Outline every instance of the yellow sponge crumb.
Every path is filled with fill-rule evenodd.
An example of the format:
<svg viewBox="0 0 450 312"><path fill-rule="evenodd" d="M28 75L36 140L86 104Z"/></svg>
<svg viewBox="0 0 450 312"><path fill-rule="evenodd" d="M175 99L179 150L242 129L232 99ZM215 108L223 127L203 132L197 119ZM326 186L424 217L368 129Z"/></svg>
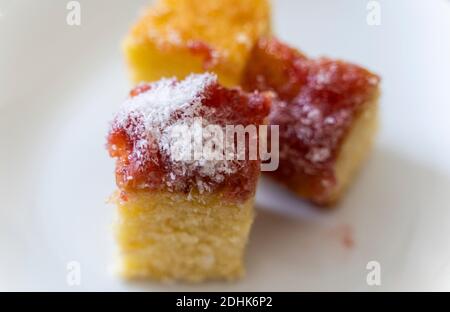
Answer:
<svg viewBox="0 0 450 312"><path fill-rule="evenodd" d="M362 112L355 120L341 147L336 163L335 169L337 184L327 199L329 205L338 201L351 183L355 175L358 171L372 149L378 127L378 117L379 119L378 105L379 91L371 99L367 101Z"/></svg>
<svg viewBox="0 0 450 312"><path fill-rule="evenodd" d="M232 203L220 193L204 194L191 196L181 193L141 191L127 194L127 201L117 200L119 214L116 226L116 231L120 252L120 273L126 278L150 278L158 280L184 280L194 282L210 279L234 279L239 277L244 273L243 260L243 255L254 215L252 198L241 204Z"/></svg>

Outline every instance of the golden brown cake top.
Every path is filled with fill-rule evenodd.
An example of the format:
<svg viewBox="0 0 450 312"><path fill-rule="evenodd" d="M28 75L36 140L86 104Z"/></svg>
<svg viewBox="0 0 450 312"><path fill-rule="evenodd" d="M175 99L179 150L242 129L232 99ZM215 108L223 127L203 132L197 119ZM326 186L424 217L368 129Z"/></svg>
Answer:
<svg viewBox="0 0 450 312"><path fill-rule="evenodd" d="M244 57L252 47L255 39L262 34L268 34L270 27L270 6L268 0L219 0L215 1L193 0L158 0L153 6L146 11L144 15L132 29L130 39L137 41L151 41L156 44L162 49L169 49L175 47L188 47L192 52L204 55L206 68L210 68L220 62L220 58L232 58L236 62L245 62Z"/></svg>
<svg viewBox="0 0 450 312"><path fill-rule="evenodd" d="M363 109L365 104L376 96L380 80L378 76L359 66L337 60L331 60L326 58L310 59L301 53L273 38L262 38L254 49L247 67L243 83L244 88L248 90L272 90L278 95L278 100L273 103L268 123L280 126L280 168L274 173L281 179L296 179L298 175L316 177L317 183L317 191L322 192L324 188L331 187L335 184L334 167L340 147L354 120Z"/></svg>
<svg viewBox="0 0 450 312"><path fill-rule="evenodd" d="M224 140L213 136L214 132L209 130L223 130L230 125L259 125L263 123L269 112L271 97L257 92L248 94L237 88L229 89L220 86L214 74L194 74L181 81L174 79L163 79L154 83L140 85L130 92L130 97L125 101L113 120L108 138L108 148L111 156L117 158L116 173L117 185L124 191L144 189L153 190L165 190L188 193L192 191L202 193L221 189L235 199L246 199L254 192L256 180L259 170L259 160L225 158ZM220 153L215 156L211 157L211 153Z"/></svg>

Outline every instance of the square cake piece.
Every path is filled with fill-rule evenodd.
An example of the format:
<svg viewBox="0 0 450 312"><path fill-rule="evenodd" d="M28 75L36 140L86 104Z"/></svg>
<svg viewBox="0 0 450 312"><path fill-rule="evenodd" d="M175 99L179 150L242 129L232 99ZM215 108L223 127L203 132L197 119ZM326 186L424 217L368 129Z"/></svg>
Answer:
<svg viewBox="0 0 450 312"><path fill-rule="evenodd" d="M158 280L176 280L199 281L207 279L233 279L243 275L243 256L254 214L253 201L260 169L260 159L230 157L228 149L221 149L223 140L207 129L223 130L231 125L258 126L265 122L270 109L271 96L257 92L248 94L237 88L227 89L219 85L214 74L194 74L181 81L174 79L165 79L149 84L140 85L133 90L113 120L108 137L108 148L110 155L116 159L116 181L119 189L113 199L118 207L117 236L120 253L120 270L123 276L131 278L150 278Z"/></svg>
<svg viewBox="0 0 450 312"><path fill-rule="evenodd" d="M372 145L377 126L379 86L380 77L361 67L341 61L324 58L311 59L299 52L274 38L261 38L253 51L247 66L242 83L245 90L273 91L279 98L273 103L269 119L270 125L279 125L280 137L279 143L280 149L279 169L269 174L299 195L321 205L334 204L342 195L370 150Z"/></svg>
<svg viewBox="0 0 450 312"><path fill-rule="evenodd" d="M268 34L270 30L270 6L267 0L216 0L212 1L196 0L157 0L155 4L149 8L133 27L124 42L124 50L134 83L158 80L163 77L176 77L181 79L192 73L201 73L206 70L215 72L219 78L219 82L226 86L235 86L239 85L242 73L252 48L260 36Z"/></svg>

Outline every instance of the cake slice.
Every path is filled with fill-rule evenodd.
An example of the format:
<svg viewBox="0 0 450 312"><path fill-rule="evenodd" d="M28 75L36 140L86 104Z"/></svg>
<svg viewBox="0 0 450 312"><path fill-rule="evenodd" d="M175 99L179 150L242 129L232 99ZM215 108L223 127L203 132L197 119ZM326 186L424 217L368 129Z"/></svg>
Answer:
<svg viewBox="0 0 450 312"><path fill-rule="evenodd" d="M278 100L273 103L269 119L270 125L279 125L280 138L279 142L280 150L279 168L269 174L301 196L321 205L334 204L342 195L370 150L372 145L377 126L379 86L380 77L363 68L346 62L324 58L311 59L299 52L274 38L262 38L254 48L247 66L242 83L245 90L274 91L278 96Z"/></svg>
<svg viewBox="0 0 450 312"><path fill-rule="evenodd" d="M220 149L222 140L207 129L224 129L231 125L256 126L263 124L270 110L271 97L257 92L248 94L237 88L227 89L219 85L214 74L192 74L182 81L174 79L165 79L149 84L143 84L133 89L112 122L108 137L109 154L116 159L116 179L118 190L114 198L118 208L117 239L120 251L120 272L127 278L150 278L158 280L176 280L199 281L207 279L233 279L243 275L243 256L254 214L253 203L260 167L260 159L238 158L237 152L230 157L230 149ZM236 142L234 135L231 141L233 147ZM251 144L250 137L244 146Z"/></svg>
<svg viewBox="0 0 450 312"><path fill-rule="evenodd" d="M177 76L180 80L191 73L200 73L206 70L216 72L221 83L226 86L235 86L239 84L242 73L252 48L260 36L268 34L270 30L270 6L267 0L157 0L142 16L132 28L124 43L125 54L134 83L158 80L162 77Z"/></svg>

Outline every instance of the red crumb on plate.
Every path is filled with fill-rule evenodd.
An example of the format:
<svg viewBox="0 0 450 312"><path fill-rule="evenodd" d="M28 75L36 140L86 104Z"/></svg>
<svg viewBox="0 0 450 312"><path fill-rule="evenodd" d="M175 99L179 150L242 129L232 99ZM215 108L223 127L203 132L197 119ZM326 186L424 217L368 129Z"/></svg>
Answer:
<svg viewBox="0 0 450 312"><path fill-rule="evenodd" d="M355 247L355 243L353 227L351 225L347 224L341 224L331 229L330 234L331 235L337 238L341 244L345 249L352 249Z"/></svg>

